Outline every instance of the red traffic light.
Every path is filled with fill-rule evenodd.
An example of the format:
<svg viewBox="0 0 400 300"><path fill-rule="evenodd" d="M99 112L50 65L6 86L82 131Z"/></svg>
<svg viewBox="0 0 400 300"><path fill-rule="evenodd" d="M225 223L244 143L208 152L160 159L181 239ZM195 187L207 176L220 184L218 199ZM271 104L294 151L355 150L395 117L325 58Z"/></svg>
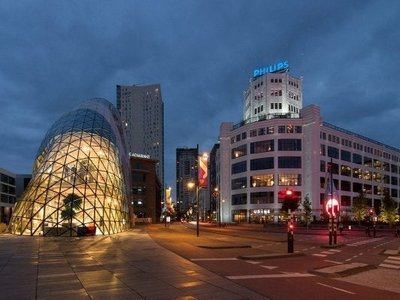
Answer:
<svg viewBox="0 0 400 300"><path fill-rule="evenodd" d="M286 196L292 196L293 195L293 191L290 189L286 189Z"/></svg>

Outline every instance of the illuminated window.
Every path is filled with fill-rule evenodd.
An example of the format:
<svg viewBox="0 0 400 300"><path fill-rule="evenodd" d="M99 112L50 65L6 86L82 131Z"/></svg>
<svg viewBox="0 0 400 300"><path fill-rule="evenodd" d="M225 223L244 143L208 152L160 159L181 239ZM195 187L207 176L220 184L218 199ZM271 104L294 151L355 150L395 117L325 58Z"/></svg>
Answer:
<svg viewBox="0 0 400 300"><path fill-rule="evenodd" d="M301 186L301 174L279 174L278 177L278 185L281 186Z"/></svg>
<svg viewBox="0 0 400 300"><path fill-rule="evenodd" d="M269 187L274 186L274 178L273 174L265 174L261 175L257 175L251 176L251 187Z"/></svg>

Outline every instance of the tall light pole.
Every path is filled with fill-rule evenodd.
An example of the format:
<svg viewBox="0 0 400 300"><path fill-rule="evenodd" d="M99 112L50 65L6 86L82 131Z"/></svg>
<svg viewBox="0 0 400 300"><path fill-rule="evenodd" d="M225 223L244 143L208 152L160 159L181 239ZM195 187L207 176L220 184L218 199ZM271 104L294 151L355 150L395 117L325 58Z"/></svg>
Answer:
<svg viewBox="0 0 400 300"><path fill-rule="evenodd" d="M196 190L196 232L197 238L199 235L199 187L198 183L190 182L188 184L188 188L192 189L194 186Z"/></svg>
<svg viewBox="0 0 400 300"><path fill-rule="evenodd" d="M331 162L329 166L329 179L327 183L327 187L325 193L325 197L326 205L325 209L328 214L330 218L328 228L329 226L329 245L332 245L332 238L333 240L333 244L336 244L337 238L336 218L338 217L340 210L340 200L336 189L334 185L333 177L332 172L333 164L331 158Z"/></svg>
<svg viewBox="0 0 400 300"><path fill-rule="evenodd" d="M213 193L212 194L212 195L214 199L217 213L216 215L217 219L217 221L219 224L219 226L221 222L220 221L220 203L219 190L216 186ZM218 204L217 201L217 197L218 199Z"/></svg>

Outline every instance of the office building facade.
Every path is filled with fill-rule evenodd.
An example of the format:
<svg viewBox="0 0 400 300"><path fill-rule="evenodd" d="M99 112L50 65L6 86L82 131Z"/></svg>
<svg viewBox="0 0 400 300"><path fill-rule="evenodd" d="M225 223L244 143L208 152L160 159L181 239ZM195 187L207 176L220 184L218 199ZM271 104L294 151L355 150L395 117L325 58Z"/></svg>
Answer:
<svg viewBox="0 0 400 300"><path fill-rule="evenodd" d="M10 171L0 168L0 222L7 224L11 218L12 210L16 202L16 175Z"/></svg>
<svg viewBox="0 0 400 300"><path fill-rule="evenodd" d="M323 121L319 107L315 105L302 107L301 79L292 76L285 70L280 73L267 73L252 79L249 88L244 94L243 121L238 124L228 123L221 123L219 137L219 153L215 155L219 166L216 181L219 185L221 201L220 211L223 222L276 222L280 220L280 210L288 189L293 192L292 199L300 203L306 196L311 200L313 219L321 219L324 214L325 192L327 179L331 173L340 198L340 212L343 217L351 217L352 200L363 191L368 199L368 206L379 212L381 199L386 193L399 202L399 168L400 150L330 124Z"/></svg>
<svg viewBox="0 0 400 300"><path fill-rule="evenodd" d="M179 213L183 213L187 211L191 207L192 207L196 200L196 191L188 187L189 183L197 183L198 179L198 147L196 148L176 148L176 190L177 210Z"/></svg>
<svg viewBox="0 0 400 300"><path fill-rule="evenodd" d="M131 204L133 207L135 218L135 222L146 222L155 223L159 221L160 219L162 209L161 200L161 185L155 170L156 168L157 161L149 158L135 156L131 156L130 158L132 189L132 199Z"/></svg>

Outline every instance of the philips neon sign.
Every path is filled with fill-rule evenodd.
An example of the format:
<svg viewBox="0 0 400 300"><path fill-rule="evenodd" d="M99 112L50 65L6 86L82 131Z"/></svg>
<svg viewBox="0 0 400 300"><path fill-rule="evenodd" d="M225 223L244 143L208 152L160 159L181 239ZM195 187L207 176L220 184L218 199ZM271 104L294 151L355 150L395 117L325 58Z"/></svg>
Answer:
<svg viewBox="0 0 400 300"><path fill-rule="evenodd" d="M283 61L269 66L253 70L253 77L256 77L261 76L268 73L274 73L280 71L285 70L289 68L289 64L288 61Z"/></svg>

